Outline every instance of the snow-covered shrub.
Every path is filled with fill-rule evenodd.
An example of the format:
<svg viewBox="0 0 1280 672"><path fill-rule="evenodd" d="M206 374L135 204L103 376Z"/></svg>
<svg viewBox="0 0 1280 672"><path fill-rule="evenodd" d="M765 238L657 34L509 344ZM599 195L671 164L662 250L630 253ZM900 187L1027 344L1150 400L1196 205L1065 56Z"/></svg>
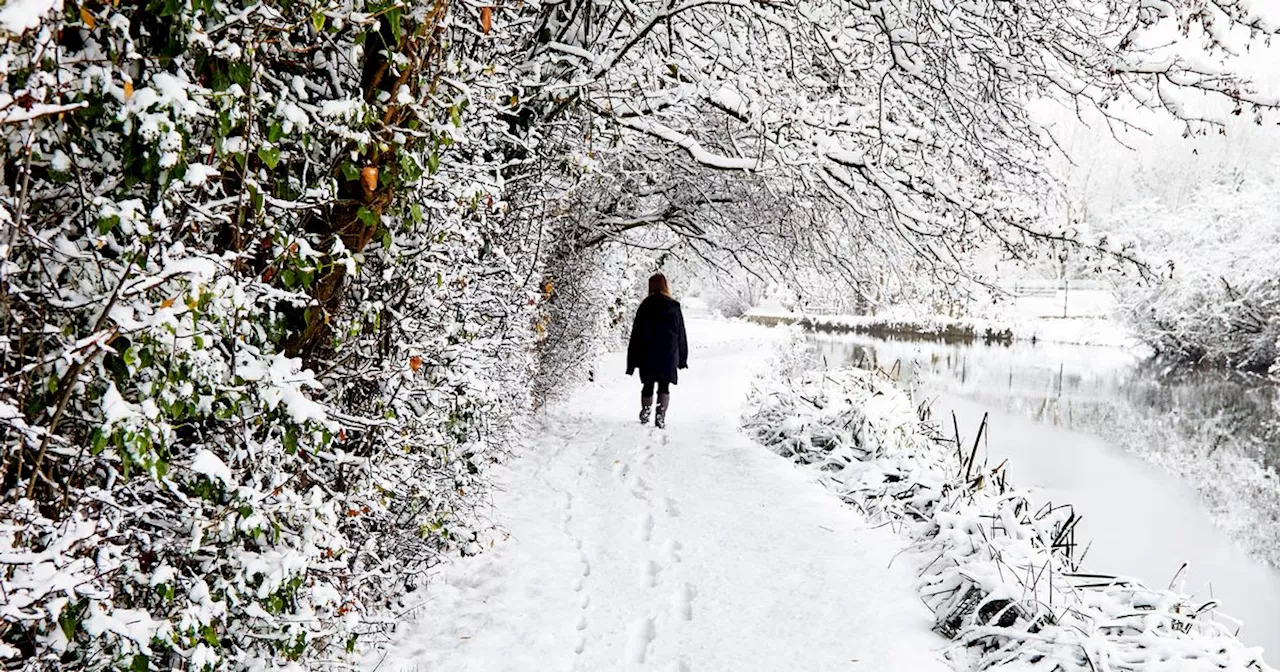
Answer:
<svg viewBox="0 0 1280 672"><path fill-rule="evenodd" d="M1172 590L1152 589L1128 579L1083 572L1074 555L1075 516L1070 506L1056 506L1006 482L1004 467L974 464L974 452L942 437L922 409L913 408L909 396L880 374L853 368L763 380L754 391L743 419L744 429L763 445L795 461L819 469L822 484L873 520L892 524L911 542L914 559L920 570L919 592L937 617L936 630L957 642L951 653L963 670L1034 669L1073 671L1116 669L1199 671L1269 671L1258 650L1245 647L1216 612L1214 603L1196 605Z"/></svg>
<svg viewBox="0 0 1280 672"><path fill-rule="evenodd" d="M624 248L610 246L575 249L574 241L568 240L552 253L545 270L543 313L538 323L538 365L533 390L539 402L549 400L560 390L569 389L566 385L597 374L589 368L601 352L623 346L630 331L634 314L643 295L642 287L652 262L643 255ZM616 375L622 372L598 372L603 375Z"/></svg>
<svg viewBox="0 0 1280 672"><path fill-rule="evenodd" d="M0 10L0 123L5 126L0 212L0 424L4 429L0 508L0 659L20 669L259 669L340 664L378 624L371 617L402 595L441 554L472 549L484 469L514 436L527 409L536 294L526 289L541 273L530 241L512 236L494 152L474 140L506 128L491 92L501 74L488 67L475 30L451 22L442 3L336 2L241 4L201 0L185 3L11 3Z"/></svg>
<svg viewBox="0 0 1280 672"><path fill-rule="evenodd" d="M1280 164L1260 176L1238 177L1230 175L1196 189L1182 204L1146 200L1113 213L1109 228L1135 237L1148 256L1167 259L1169 276L1148 286L1122 286L1123 315L1133 324L1140 336L1161 354L1176 359L1264 372L1280 362L1280 275L1273 259L1280 243Z"/></svg>

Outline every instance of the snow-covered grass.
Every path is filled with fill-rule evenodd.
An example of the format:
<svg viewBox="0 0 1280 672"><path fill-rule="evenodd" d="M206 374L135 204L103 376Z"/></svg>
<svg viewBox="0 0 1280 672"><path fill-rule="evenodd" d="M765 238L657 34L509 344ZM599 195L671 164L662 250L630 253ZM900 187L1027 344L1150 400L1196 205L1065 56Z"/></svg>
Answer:
<svg viewBox="0 0 1280 672"><path fill-rule="evenodd" d="M951 656L959 669L1128 670L1269 670L1259 649L1246 647L1233 634L1233 620L1217 611L1215 603L1197 604L1174 590L1153 589L1133 580L1082 571L1073 535L1077 518L1071 506L1047 502L1007 481L1008 465L976 464L976 442L947 436L913 405L909 396L880 374L854 368L814 373L791 355L776 368L782 373L759 381L743 418L744 428L759 442L794 462L814 468L828 489L875 520L890 524L911 542L910 562L920 570L919 593L937 617L937 631L955 638Z"/></svg>

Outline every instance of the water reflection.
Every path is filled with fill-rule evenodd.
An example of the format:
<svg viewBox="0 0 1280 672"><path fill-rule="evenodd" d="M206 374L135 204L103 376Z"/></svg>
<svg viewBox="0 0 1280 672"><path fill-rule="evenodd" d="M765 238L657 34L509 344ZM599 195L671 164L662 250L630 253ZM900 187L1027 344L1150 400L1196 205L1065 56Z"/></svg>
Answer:
<svg viewBox="0 0 1280 672"><path fill-rule="evenodd" d="M1274 472L1280 468L1280 387L1261 377L1224 371L1172 369L1130 353L1110 348L1017 343L1012 346L885 341L863 336L814 336L814 341L827 366L853 365L874 366L899 379L925 397L948 392L1045 423L1093 435L1156 464L1194 486L1216 524L1258 560L1280 568L1280 493Z"/></svg>

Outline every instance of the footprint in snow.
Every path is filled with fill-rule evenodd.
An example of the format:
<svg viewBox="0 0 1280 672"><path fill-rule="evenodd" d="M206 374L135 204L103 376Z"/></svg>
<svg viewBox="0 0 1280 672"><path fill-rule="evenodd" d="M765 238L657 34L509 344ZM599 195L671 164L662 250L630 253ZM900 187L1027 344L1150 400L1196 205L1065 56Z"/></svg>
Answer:
<svg viewBox="0 0 1280 672"><path fill-rule="evenodd" d="M663 506L667 514L674 518L680 516L680 512L675 501L669 497L663 497Z"/></svg>
<svg viewBox="0 0 1280 672"><path fill-rule="evenodd" d="M655 522L652 513L646 512L641 519L639 527L639 539L646 542L650 541Z"/></svg>
<svg viewBox="0 0 1280 672"><path fill-rule="evenodd" d="M677 563L681 561L679 553L683 546L677 541L673 539L668 539L663 545L663 554L669 563Z"/></svg>
<svg viewBox="0 0 1280 672"><path fill-rule="evenodd" d="M676 591L674 603L674 608L677 618L686 621L693 621L693 601L696 596L696 591L690 584L685 583Z"/></svg>
<svg viewBox="0 0 1280 672"><path fill-rule="evenodd" d="M643 565L645 581L649 587L656 587L659 575L662 569L658 563L652 560L648 560Z"/></svg>
<svg viewBox="0 0 1280 672"><path fill-rule="evenodd" d="M647 494L648 488L647 483L640 477L633 475L629 480L628 484L632 495L643 500Z"/></svg>
<svg viewBox="0 0 1280 672"><path fill-rule="evenodd" d="M639 664L643 664L648 654L648 648L656 638L657 634L653 620L649 618L634 621L628 629L628 640L625 653L626 657L624 662Z"/></svg>

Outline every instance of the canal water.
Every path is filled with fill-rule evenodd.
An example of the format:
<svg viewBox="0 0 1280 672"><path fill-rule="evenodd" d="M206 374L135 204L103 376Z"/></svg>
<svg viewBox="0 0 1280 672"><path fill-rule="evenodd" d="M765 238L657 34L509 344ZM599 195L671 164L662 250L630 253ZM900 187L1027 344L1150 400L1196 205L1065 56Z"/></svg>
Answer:
<svg viewBox="0 0 1280 672"><path fill-rule="evenodd" d="M1036 488L1056 503L1072 503L1083 518L1079 530L1084 543L1092 542L1083 559L1087 569L1139 578L1151 586L1173 585L1199 600L1219 600L1223 611L1241 622L1240 635L1246 643L1265 647L1272 665L1280 661L1280 487L1274 471L1280 463L1280 424L1277 386L1261 378L1216 371L1171 370L1122 349L1017 342L1011 346L886 340L863 336L813 336L813 342L826 367L856 365L883 369L914 391L917 401L928 403L935 419L952 432L952 414L963 438L972 441L984 414L990 415L980 454L994 464L1009 458L1009 481Z"/></svg>

